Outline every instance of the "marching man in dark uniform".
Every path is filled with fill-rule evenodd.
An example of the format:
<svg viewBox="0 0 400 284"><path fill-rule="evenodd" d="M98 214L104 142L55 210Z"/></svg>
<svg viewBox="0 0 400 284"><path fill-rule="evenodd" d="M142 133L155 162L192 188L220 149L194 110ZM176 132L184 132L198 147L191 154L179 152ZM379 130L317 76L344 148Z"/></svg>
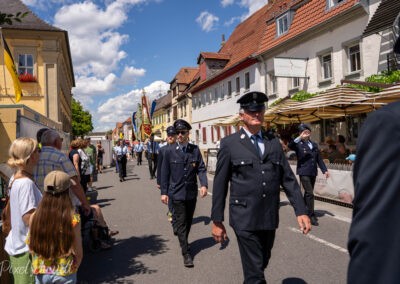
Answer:
<svg viewBox="0 0 400 284"><path fill-rule="evenodd" d="M268 264L271 254L279 218L278 214L280 195L280 186L282 186L290 202L294 208L298 223L303 233L307 234L311 228L310 220L307 215L305 205L301 195L301 190L284 154L279 140L271 133L262 131L262 126L264 119L266 95L260 92L251 92L244 95L237 101L240 105L240 117L245 126L238 132L226 137L221 140L214 180L211 218L213 222L212 229L212 235L217 242L224 242L227 238L226 230L223 224L225 203L230 182L229 210L230 224L235 232L238 242L244 276L244 283L266 283L264 271Z"/></svg>
<svg viewBox="0 0 400 284"><path fill-rule="evenodd" d="M181 248L185 267L194 267L188 244L188 236L191 228L193 216L195 210L198 192L197 177L198 175L201 186L200 191L200 197L206 197L208 184L205 166L199 148L195 145L188 143L190 124L184 120L179 119L174 122L174 126L177 136L177 143L171 144L163 147L163 158L161 170L161 200L164 204L168 204L169 198L172 198L172 204L174 212L174 230L177 234Z"/></svg>
<svg viewBox="0 0 400 284"><path fill-rule="evenodd" d="M297 158L297 173L300 177L300 181L304 189L304 198L308 211L308 216L310 217L312 225L318 226L318 220L314 212L314 192L313 194L317 173L317 165L321 169L322 173L329 177L329 173L324 162L323 161L318 148L318 144L310 140L311 129L308 125L301 123L298 128L300 135L288 144L288 147L296 152Z"/></svg>

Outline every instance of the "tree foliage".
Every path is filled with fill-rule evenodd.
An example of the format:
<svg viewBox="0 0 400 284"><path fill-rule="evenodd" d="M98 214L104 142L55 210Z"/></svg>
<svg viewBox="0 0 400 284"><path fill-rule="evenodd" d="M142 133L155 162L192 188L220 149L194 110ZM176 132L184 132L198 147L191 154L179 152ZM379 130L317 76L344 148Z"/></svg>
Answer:
<svg viewBox="0 0 400 284"><path fill-rule="evenodd" d="M92 117L89 111L85 111L82 106L80 102L72 98L72 132L73 136L83 136L87 134L91 131L93 130Z"/></svg>
<svg viewBox="0 0 400 284"><path fill-rule="evenodd" d="M23 12L25 13L19 12L15 14L3 13L0 10L0 25L9 24L7 25L12 25L13 23L13 21L20 22L22 21L20 20L29 14L29 12Z"/></svg>

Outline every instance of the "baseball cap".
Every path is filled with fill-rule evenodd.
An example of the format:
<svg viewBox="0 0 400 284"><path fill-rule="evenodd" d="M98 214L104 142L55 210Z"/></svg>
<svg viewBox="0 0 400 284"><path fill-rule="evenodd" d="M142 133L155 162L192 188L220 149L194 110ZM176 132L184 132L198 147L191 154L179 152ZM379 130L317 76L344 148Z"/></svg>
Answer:
<svg viewBox="0 0 400 284"><path fill-rule="evenodd" d="M350 160L350 161L354 162L356 158L356 155L354 154L350 154L347 158L346 156L346 160Z"/></svg>
<svg viewBox="0 0 400 284"><path fill-rule="evenodd" d="M60 193L61 193L67 190L71 187L72 183L69 175L64 172L60 171L51 171L51 172L47 174L44 180L44 191L50 193L54 195Z"/></svg>

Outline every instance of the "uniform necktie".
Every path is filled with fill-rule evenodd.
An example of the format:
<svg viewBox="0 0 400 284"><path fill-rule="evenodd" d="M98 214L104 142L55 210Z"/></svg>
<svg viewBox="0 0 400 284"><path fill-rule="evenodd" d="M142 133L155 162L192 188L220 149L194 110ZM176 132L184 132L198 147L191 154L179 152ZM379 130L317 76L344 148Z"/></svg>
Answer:
<svg viewBox="0 0 400 284"><path fill-rule="evenodd" d="M258 141L258 135L253 135L252 134L251 139L253 142L257 152L260 157L262 156L261 153L260 146L259 148Z"/></svg>
<svg viewBox="0 0 400 284"><path fill-rule="evenodd" d="M183 146L182 149L183 152L186 153L186 146Z"/></svg>

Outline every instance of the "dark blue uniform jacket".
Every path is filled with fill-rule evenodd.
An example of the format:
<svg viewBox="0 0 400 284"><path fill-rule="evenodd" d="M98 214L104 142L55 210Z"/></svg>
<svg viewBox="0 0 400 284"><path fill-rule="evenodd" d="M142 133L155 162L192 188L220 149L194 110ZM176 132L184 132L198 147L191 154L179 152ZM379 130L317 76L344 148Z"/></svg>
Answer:
<svg viewBox="0 0 400 284"><path fill-rule="evenodd" d="M311 141L313 147L311 150L307 143L302 140L297 143L291 141L288 145L288 147L296 152L297 158L297 174L301 176L317 176L318 172L317 171L317 164L324 174L327 170L326 166L322 159L318 146L315 142Z"/></svg>
<svg viewBox="0 0 400 284"><path fill-rule="evenodd" d="M306 208L301 193L300 188L283 152L282 147L278 139L272 133L263 133L263 139L265 147L264 155L260 158L254 145L242 128L240 131L224 138L221 141L213 187L213 194L211 220L219 222L224 221L225 202L230 184L229 208L230 224L235 230L273 230L277 228L279 221L280 187L282 186L295 210L296 215L306 214Z"/></svg>
<svg viewBox="0 0 400 284"><path fill-rule="evenodd" d="M162 159L161 174L161 195L168 195L174 200L192 200L197 198L198 191L197 176L199 177L200 185L208 187L208 183L205 164L204 163L198 146L188 143L187 148L185 153L180 149L178 144L177 143L169 145L163 147Z"/></svg>

